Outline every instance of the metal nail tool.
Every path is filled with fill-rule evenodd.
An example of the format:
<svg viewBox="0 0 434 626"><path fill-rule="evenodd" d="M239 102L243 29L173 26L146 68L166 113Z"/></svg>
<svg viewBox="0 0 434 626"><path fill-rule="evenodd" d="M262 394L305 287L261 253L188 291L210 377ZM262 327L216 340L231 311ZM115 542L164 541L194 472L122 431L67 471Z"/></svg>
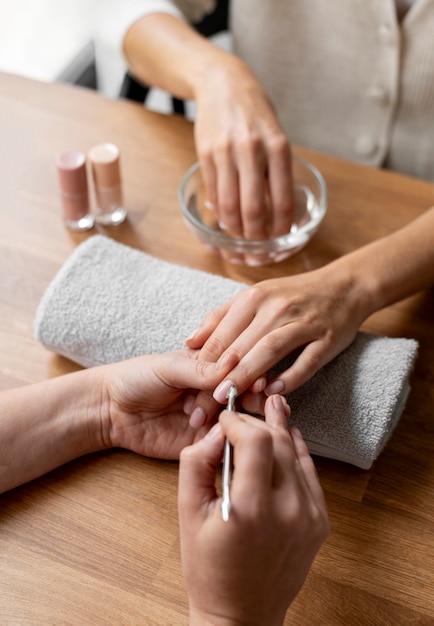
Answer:
<svg viewBox="0 0 434 626"><path fill-rule="evenodd" d="M225 440L223 461L222 480L222 494L223 498L221 506L221 510L223 521L228 521L230 516L231 508L230 491L230 487L232 471L232 459L233 449L227 438ZM237 395L237 388L234 383L229 389L226 396L228 400L226 409L229 411L234 411L235 399Z"/></svg>

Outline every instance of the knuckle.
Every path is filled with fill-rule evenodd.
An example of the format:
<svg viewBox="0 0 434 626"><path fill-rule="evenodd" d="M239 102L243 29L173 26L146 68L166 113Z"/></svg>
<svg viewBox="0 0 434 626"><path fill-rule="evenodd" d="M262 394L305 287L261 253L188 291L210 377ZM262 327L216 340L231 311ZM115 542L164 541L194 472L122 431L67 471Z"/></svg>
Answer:
<svg viewBox="0 0 434 626"><path fill-rule="evenodd" d="M210 372L209 371L209 365L207 361L202 359L203 358L197 358L195 364L198 377L202 380L206 380L209 376ZM200 402L200 398L203 393L200 390L196 397L196 403L199 399Z"/></svg>
<svg viewBox="0 0 434 626"><path fill-rule="evenodd" d="M203 168L204 167L209 164L212 160L213 153L212 144L208 142L202 142L197 145L198 158Z"/></svg>
<svg viewBox="0 0 434 626"><path fill-rule="evenodd" d="M206 356L211 357L219 357L224 351L226 347L225 345L218 335L212 335L206 342L202 350L202 355L206 357Z"/></svg>
<svg viewBox="0 0 434 626"><path fill-rule="evenodd" d="M255 428L246 433L245 438L250 445L254 446L257 452L262 455L271 454L273 450L273 437L268 429L257 429Z"/></svg>
<svg viewBox="0 0 434 626"><path fill-rule="evenodd" d="M259 220L264 223L266 218L265 213L265 208L263 202L258 197L250 198L243 212L246 218L250 221L255 221Z"/></svg>
<svg viewBox="0 0 434 626"><path fill-rule="evenodd" d="M238 198L232 197L228 194L219 199L219 209L224 215L224 219L225 223L231 223L239 220L240 211L240 207L239 203Z"/></svg>
<svg viewBox="0 0 434 626"><path fill-rule="evenodd" d="M287 313L288 309L288 299L283 296L279 295L274 297L273 304L273 313L279 317Z"/></svg>
<svg viewBox="0 0 434 626"><path fill-rule="evenodd" d="M232 153L233 147L233 142L231 138L227 136L223 137L220 137L214 146L214 152L217 156L221 157L226 158Z"/></svg>
<svg viewBox="0 0 434 626"><path fill-rule="evenodd" d="M279 132L274 132L269 138L267 143L268 151L274 156L281 158L289 158L290 150L288 141L286 137L283 133Z"/></svg>
<svg viewBox="0 0 434 626"><path fill-rule="evenodd" d="M261 153L262 147L262 140L257 134L253 133L249 133L239 139L238 144L238 150L243 154L250 154L255 156Z"/></svg>
<svg viewBox="0 0 434 626"><path fill-rule="evenodd" d="M261 341L262 346L266 351L271 353L275 353L279 352L282 347L282 341L276 333L272 332L265 336Z"/></svg>
<svg viewBox="0 0 434 626"><path fill-rule="evenodd" d="M320 354L316 352L312 353L310 353L304 356L304 360L306 367L306 369L310 372L315 372L320 368L322 363L322 359Z"/></svg>
<svg viewBox="0 0 434 626"><path fill-rule="evenodd" d="M257 284L254 284L240 294L240 299L242 299L243 303L246 307L252 308L256 310L263 299L263 292L261 286Z"/></svg>
<svg viewBox="0 0 434 626"><path fill-rule="evenodd" d="M301 317L303 310L304 306L303 297L299 294L295 294L290 297L286 302L286 307L292 318L297 318Z"/></svg>

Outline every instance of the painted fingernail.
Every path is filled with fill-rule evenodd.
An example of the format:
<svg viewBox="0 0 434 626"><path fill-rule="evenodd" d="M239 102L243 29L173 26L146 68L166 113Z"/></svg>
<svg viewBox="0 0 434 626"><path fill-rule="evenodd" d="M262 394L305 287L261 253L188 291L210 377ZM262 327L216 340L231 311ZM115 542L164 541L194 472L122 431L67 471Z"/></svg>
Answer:
<svg viewBox="0 0 434 626"><path fill-rule="evenodd" d="M253 267L257 267L265 265L268 262L263 260L254 258L255 257L246 257L245 260L245 262L248 266Z"/></svg>
<svg viewBox="0 0 434 626"><path fill-rule="evenodd" d="M285 386L283 381L281 380L276 380L266 387L264 391L267 396L269 396L275 394L279 394L283 392Z"/></svg>
<svg viewBox="0 0 434 626"><path fill-rule="evenodd" d="M231 386L234 385L234 382L230 380L225 380L217 386L213 394L214 399L221 404L224 404L227 400L227 394Z"/></svg>
<svg viewBox="0 0 434 626"><path fill-rule="evenodd" d="M204 243L202 243L203 247L211 253L215 255L219 256L219 249L214 246L210 244Z"/></svg>
<svg viewBox="0 0 434 626"><path fill-rule="evenodd" d="M201 427L205 424L207 416L205 410L201 407L196 407L190 415L189 424L192 428L197 429Z"/></svg>
<svg viewBox="0 0 434 626"><path fill-rule="evenodd" d="M253 393L261 393L265 389L267 382L266 376L262 376L256 380L251 387L250 390Z"/></svg>
<svg viewBox="0 0 434 626"><path fill-rule="evenodd" d="M274 259L276 263L280 262L288 258L294 254L293 250L288 252L283 252L279 254L276 255L275 259Z"/></svg>
<svg viewBox="0 0 434 626"><path fill-rule="evenodd" d="M185 341L187 342L192 339L198 334L201 329L201 327L199 327L197 328L189 334Z"/></svg>
<svg viewBox="0 0 434 626"><path fill-rule="evenodd" d="M303 438L301 433L299 429L294 425L292 425L290 429L291 434L294 438L300 440L298 441L303 441Z"/></svg>
<svg viewBox="0 0 434 626"><path fill-rule="evenodd" d="M276 394L272 396L272 400L273 406L275 410L281 412L279 413L285 414L286 410L286 400L280 395Z"/></svg>
<svg viewBox="0 0 434 626"><path fill-rule="evenodd" d="M187 395L184 401L183 409L185 414L189 415L191 414L194 404L195 400L195 396L191 395Z"/></svg>

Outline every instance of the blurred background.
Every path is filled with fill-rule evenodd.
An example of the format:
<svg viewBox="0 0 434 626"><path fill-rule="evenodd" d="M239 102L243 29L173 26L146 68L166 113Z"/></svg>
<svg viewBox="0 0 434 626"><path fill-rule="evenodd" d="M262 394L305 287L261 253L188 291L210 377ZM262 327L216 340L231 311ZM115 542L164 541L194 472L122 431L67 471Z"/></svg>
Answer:
<svg viewBox="0 0 434 626"><path fill-rule="evenodd" d="M114 13L121 0L0 0L0 70L44 81L58 81L96 89L109 98L126 97L143 101L148 108L168 113L174 111L184 114L194 120L195 108L192 102L178 103L169 94L134 84L134 79L127 74L127 67L111 41L109 30L104 27L109 12ZM227 16L227 2L222 2L216 14L206 19L205 23L197 25L198 29L214 40L216 44L227 49L230 45L229 35L226 30Z"/></svg>

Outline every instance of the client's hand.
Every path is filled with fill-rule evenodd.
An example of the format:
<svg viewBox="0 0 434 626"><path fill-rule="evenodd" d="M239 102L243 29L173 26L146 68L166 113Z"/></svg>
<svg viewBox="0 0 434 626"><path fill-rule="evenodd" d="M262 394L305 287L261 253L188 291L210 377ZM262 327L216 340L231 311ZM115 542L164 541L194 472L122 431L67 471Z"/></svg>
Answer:
<svg viewBox="0 0 434 626"><path fill-rule="evenodd" d="M197 431L189 426L189 417L183 411L185 389L195 389L206 390L211 393L219 379L219 373L215 371L215 365L197 360L192 352L185 350L160 355L144 356L100 368L103 377L101 396L101 413L102 435L105 446L126 448L147 456L168 459L178 458L181 449L203 436L209 428L208 426Z"/></svg>
<svg viewBox="0 0 434 626"><path fill-rule="evenodd" d="M193 353L186 350L155 356L144 356L118 363L86 369L29 385L0 392L0 411L1 417L0 456L2 460L0 475L0 493L35 478L75 458L110 447L122 447L145 455L170 459L178 458L182 448L204 435L209 427L196 431L189 424L189 419L183 410L185 390L193 388L211 392L218 381L215 365L196 360Z"/></svg>
<svg viewBox="0 0 434 626"><path fill-rule="evenodd" d="M293 428L289 433L286 426L289 411L284 398L273 394L265 403L266 422L243 414L222 411L219 421L204 438L181 452L179 484L179 508L182 562L189 598L191 624L229 624L268 625L282 624L287 608L301 588L317 552L330 530L325 502L312 460L299 432ZM234 447L234 469L231 490L232 513L228 523L222 520L220 506L222 502L215 489L216 472L221 462L225 434Z"/></svg>
<svg viewBox="0 0 434 626"><path fill-rule="evenodd" d="M219 403L224 403L226 393L231 384L235 383L240 394L250 388L256 392L264 391L268 395L275 393L289 393L304 383L352 342L360 325L370 312L368 297L361 296L359 285L352 284L350 272L340 271L333 264L304 274L281 278L265 280L244 290L206 316L197 331L188 338L187 345L193 349L200 349L199 358L208 361L215 361L224 383L217 388L214 397L217 403L208 394L200 393L194 401L189 397L185 407L192 416L191 425L200 426L216 412ZM296 351L298 355L292 366L272 380L267 379L269 370L285 357Z"/></svg>
<svg viewBox="0 0 434 626"><path fill-rule="evenodd" d="M196 97L198 109L195 125L195 140L208 199L215 209L219 222L231 235L248 239L263 239L270 236L274 237L288 233L294 218L294 205L290 146L277 118L271 102L251 71L243 62L233 56L225 55L223 64L213 63L197 90ZM256 265L269 260L258 257L243 256L221 250L221 254L235 261Z"/></svg>

